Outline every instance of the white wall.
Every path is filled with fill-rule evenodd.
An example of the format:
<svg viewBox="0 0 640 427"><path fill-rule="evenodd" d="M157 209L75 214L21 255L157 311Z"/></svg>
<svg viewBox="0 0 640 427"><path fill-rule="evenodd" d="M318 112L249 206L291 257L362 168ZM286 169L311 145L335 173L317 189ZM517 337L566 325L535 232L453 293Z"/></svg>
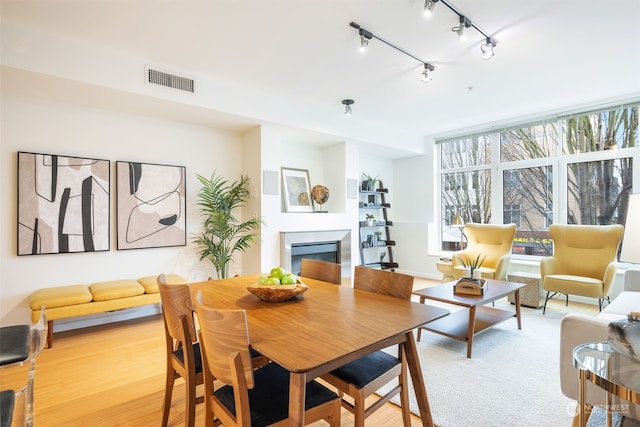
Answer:
<svg viewBox="0 0 640 427"><path fill-rule="evenodd" d="M391 203L391 209L387 211L390 218L395 218L397 214L395 203L397 195L394 183L395 178L394 171L394 165L392 160L379 155L374 151L362 151L360 154L360 170L361 174L357 177L361 185L362 178L362 172L372 177L377 177L383 184L385 188L389 189L389 194L386 198L386 202Z"/></svg>
<svg viewBox="0 0 640 427"><path fill-rule="evenodd" d="M352 238L352 248L357 248L353 243L357 236L357 199L346 199L346 183L349 178L356 179L357 170L357 148L348 142L344 142L328 145L299 144L290 142L283 142L280 133L272 126L262 125L261 130L261 149L262 169L280 172L280 168L284 167L309 170L310 187L319 184L326 185L330 190L329 201L322 207L329 213L287 213L283 204L281 180L280 179L278 195L261 195L261 215L265 223L262 229L261 271L266 272L271 268L280 264L280 233L290 231L329 230L351 230ZM358 263L358 252L352 249L351 259L353 265Z"/></svg>
<svg viewBox="0 0 640 427"><path fill-rule="evenodd" d="M214 272L208 263L200 263L191 246L117 251L115 243L115 160L187 166L187 240L198 230L200 222L198 211L194 203L196 193L200 186L195 177L196 172L208 177L213 171L231 179L238 177L241 169L241 136L234 133L222 130L79 106L39 100L3 93L0 164L1 192L4 202L0 208L1 249L0 300L1 324L29 322L28 299L31 292L44 287L122 278L133 278L165 272L179 273L190 280L204 280ZM23 151L111 160L111 250L106 252L25 256L16 256L17 151Z"/></svg>
<svg viewBox="0 0 640 427"><path fill-rule="evenodd" d="M208 177L214 172L231 180L238 179L241 173L250 175L252 197L242 215L259 215L265 220L260 242L244 255L235 257L230 266L230 275L256 273L280 264L280 231L351 229L355 237L357 228L357 199L346 200L346 180L358 178L358 147L345 142L327 146L298 146L282 143L279 129L275 126L260 126L243 135L218 129L77 105L46 101L41 97L2 93L1 193L7 202L0 209L2 245L1 257L2 269L0 277L1 312L0 325L29 322L28 298L33 291L39 288L123 278L134 278L166 272L178 273L194 282L216 275L209 262L200 262L189 240L199 230L201 221L195 201L200 184L195 177L196 173ZM115 236L115 160L187 166L187 247L179 247L117 251L115 237L111 237L111 250L102 252L29 256L16 256L17 151L64 155L111 160L112 167L111 190L111 235ZM281 187L277 195L265 195L262 191L262 169L280 171L281 166L309 169L311 185L324 183L332 190L332 197L324 207L330 212L326 214L302 213L287 213L283 211ZM352 265L358 265L358 252L352 253Z"/></svg>
<svg viewBox="0 0 640 427"><path fill-rule="evenodd" d="M400 271L420 277L437 278L441 277L435 266L439 256L429 252L429 241L435 237L430 234L430 223L433 223L435 214L434 197L436 191L433 180L433 159L431 152L426 155L398 160L394 162L396 209L397 214L393 230L401 244L399 243L396 251L400 266Z"/></svg>
<svg viewBox="0 0 640 427"><path fill-rule="evenodd" d="M230 264L230 274L243 274L265 270L280 263L279 233L283 231L352 229L352 248L357 248L357 199L346 199L347 179L359 180L359 150L357 144L338 140L331 146L298 145L290 142L284 143L280 129L274 125L264 125L247 131L246 121L218 111L228 111L247 117L264 117L265 113L279 108L276 102L266 105L256 101L250 88L231 85L204 75L191 75L197 82L195 95L143 83L144 70L148 60L29 28L9 23L2 30L7 42L2 51L2 120L0 160L0 196L5 202L0 209L0 230L3 244L0 253L0 324L28 322L28 297L36 288L138 276L172 271L193 280L202 280L215 274L207 263L200 263L190 247L116 251L114 239L109 252L16 257L16 151L26 151L94 158L180 165L187 167L187 234L197 233L200 223L194 197L199 187L194 173L209 176L214 170L220 175L236 180L242 172L250 176L255 194L243 215L260 215L265 220L260 245ZM288 214L283 212L281 190L276 196L261 193L263 170L280 171L281 166L309 169L312 184L326 184L333 193L325 207L329 214ZM115 181L112 177L112 232L114 229ZM244 129L236 132L221 130L223 125ZM352 252L352 266L359 262L357 250ZM390 164L386 176L392 177Z"/></svg>

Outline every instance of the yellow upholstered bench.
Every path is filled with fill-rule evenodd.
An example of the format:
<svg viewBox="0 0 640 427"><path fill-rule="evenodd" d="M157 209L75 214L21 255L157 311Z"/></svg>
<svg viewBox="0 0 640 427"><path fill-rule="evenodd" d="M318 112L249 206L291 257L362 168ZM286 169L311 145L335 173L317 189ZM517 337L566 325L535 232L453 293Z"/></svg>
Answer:
<svg viewBox="0 0 640 427"><path fill-rule="evenodd" d="M156 280L158 276L147 276L136 279L125 279L97 282L89 285L79 284L45 288L35 291L30 297L30 307L32 311L32 321L37 321L40 317L41 306L45 306L48 325L48 332L47 343L50 348L53 342L53 321L68 318L131 308L146 305L160 303L160 296ZM167 282L173 284L186 284L187 280L178 275L172 274L165 274Z"/></svg>

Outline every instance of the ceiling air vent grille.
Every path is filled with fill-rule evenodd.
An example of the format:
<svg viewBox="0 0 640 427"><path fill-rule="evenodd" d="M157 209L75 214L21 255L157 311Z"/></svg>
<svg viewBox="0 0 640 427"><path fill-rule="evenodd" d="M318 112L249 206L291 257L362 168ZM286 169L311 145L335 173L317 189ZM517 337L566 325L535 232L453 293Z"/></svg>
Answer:
<svg viewBox="0 0 640 427"><path fill-rule="evenodd" d="M194 88L195 84L193 79L183 77L152 69L148 68L147 71L147 81L150 83L159 85L184 91L194 93Z"/></svg>

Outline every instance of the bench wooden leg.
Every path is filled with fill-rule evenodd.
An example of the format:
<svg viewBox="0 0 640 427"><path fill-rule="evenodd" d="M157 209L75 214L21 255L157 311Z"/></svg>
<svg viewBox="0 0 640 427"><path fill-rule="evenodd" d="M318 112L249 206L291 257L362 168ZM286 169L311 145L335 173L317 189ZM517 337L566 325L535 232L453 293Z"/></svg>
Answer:
<svg viewBox="0 0 640 427"><path fill-rule="evenodd" d="M53 320L50 320L46 323L48 323L47 328L47 348L52 348L53 340Z"/></svg>

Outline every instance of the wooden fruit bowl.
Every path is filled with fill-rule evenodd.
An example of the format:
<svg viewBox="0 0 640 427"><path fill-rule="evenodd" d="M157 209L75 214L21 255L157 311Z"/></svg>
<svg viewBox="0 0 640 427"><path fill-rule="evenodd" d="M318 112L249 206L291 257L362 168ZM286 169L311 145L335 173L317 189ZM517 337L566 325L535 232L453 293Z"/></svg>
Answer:
<svg viewBox="0 0 640 427"><path fill-rule="evenodd" d="M299 280L298 279L296 285L277 285L273 286L257 285L248 286L247 290L264 301L271 302L280 302L289 300L307 291L308 286Z"/></svg>

